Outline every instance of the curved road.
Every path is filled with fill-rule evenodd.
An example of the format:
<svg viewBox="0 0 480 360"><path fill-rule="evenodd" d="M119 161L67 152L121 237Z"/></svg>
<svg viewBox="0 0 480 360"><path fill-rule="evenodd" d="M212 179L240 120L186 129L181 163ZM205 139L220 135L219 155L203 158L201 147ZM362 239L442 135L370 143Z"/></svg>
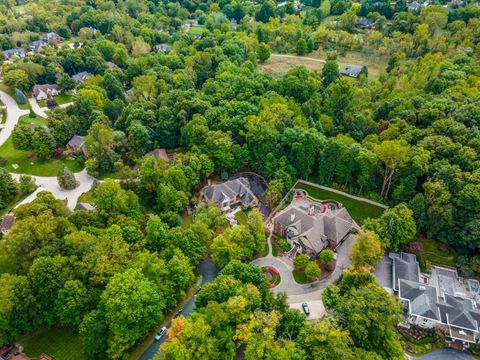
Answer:
<svg viewBox="0 0 480 360"><path fill-rule="evenodd" d="M214 265L209 257L207 257L199 264L197 269L200 273L202 277L202 286L216 278L220 270ZM151 359L155 356L158 351L160 346L168 339L167 334L159 341L153 341L149 347L142 355L139 360L147 360ZM183 309L182 315L186 317L194 311L195 307L195 296L193 296L185 305ZM165 327L170 328L172 324L171 321Z"/></svg>
<svg viewBox="0 0 480 360"><path fill-rule="evenodd" d="M2 127L0 133L0 146L2 146L8 139L13 131L16 124L17 124L20 117L21 116L29 113L29 110L21 110L18 106L16 102L11 96L4 92L0 90L0 98L7 108L7 118L5 123L1 125Z"/></svg>

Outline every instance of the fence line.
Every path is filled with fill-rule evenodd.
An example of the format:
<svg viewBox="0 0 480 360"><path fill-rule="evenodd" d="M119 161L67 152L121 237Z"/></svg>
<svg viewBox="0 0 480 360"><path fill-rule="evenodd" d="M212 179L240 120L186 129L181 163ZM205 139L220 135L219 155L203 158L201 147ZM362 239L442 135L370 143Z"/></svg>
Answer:
<svg viewBox="0 0 480 360"><path fill-rule="evenodd" d="M293 190L299 182L310 186L318 188L323 190L332 192L349 198L358 201L366 203L380 207L384 209L390 208L386 205L364 198L349 194L342 191L317 184L304 180L297 180L297 181L293 187Z"/></svg>

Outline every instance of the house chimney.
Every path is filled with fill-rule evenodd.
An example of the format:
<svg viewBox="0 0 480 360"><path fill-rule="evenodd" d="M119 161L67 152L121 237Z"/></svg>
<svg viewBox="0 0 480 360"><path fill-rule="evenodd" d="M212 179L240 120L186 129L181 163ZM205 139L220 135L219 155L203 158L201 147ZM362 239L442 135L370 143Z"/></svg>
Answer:
<svg viewBox="0 0 480 360"><path fill-rule="evenodd" d="M291 213L290 221L293 222L295 218L295 213L293 213L292 215Z"/></svg>

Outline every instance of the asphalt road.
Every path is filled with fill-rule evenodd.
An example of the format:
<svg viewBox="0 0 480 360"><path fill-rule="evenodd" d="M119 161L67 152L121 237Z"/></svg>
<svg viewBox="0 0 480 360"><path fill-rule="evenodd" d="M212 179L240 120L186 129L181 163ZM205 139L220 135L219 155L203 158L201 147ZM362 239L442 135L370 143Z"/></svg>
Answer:
<svg viewBox="0 0 480 360"><path fill-rule="evenodd" d="M198 270L202 277L202 286L207 283L211 281L217 277L219 270L212 262L210 258L205 258L198 266ZM143 354L140 358L140 360L148 360L153 358L158 351L159 347L169 338L166 334L162 339L158 341L154 341L150 346ZM186 317L194 311L195 307L195 297L192 297L188 302L183 309L182 315ZM167 328L171 328L171 321L167 326Z"/></svg>
<svg viewBox="0 0 480 360"><path fill-rule="evenodd" d="M435 351L419 357L411 357L411 359L420 360L474 360L475 358L471 355L467 353L452 349L441 349L436 351Z"/></svg>

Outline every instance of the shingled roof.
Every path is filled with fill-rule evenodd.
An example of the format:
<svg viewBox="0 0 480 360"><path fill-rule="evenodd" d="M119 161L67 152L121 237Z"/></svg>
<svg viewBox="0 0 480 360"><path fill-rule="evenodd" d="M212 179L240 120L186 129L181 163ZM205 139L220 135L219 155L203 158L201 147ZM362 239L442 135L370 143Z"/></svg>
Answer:
<svg viewBox="0 0 480 360"><path fill-rule="evenodd" d="M478 331L480 320L480 310L478 310L474 301L464 298L448 294L444 294L443 301L439 302L439 307L442 319L442 322L455 326L475 331Z"/></svg>
<svg viewBox="0 0 480 360"><path fill-rule="evenodd" d="M409 302L410 313L419 316L440 322L440 311L437 302L436 290L434 287L419 283L418 282L401 279L399 282L399 296L400 298Z"/></svg>
<svg viewBox="0 0 480 360"><path fill-rule="evenodd" d="M419 265L414 254L407 253L403 253L397 254L393 254L393 266L392 270L393 274L393 289L397 291L398 289L398 283L399 279L402 279L417 282L419 281L419 275L420 271L419 269Z"/></svg>
<svg viewBox="0 0 480 360"><path fill-rule="evenodd" d="M338 245L352 229L354 225L353 220L347 210L344 208L330 210L328 213L321 215L313 215L309 214L309 209L302 206L291 205L286 209L274 218L274 222L279 223L295 232L294 236L307 247L318 253L327 246L328 240L334 245Z"/></svg>
<svg viewBox="0 0 480 360"><path fill-rule="evenodd" d="M230 180L223 183L209 186L204 189L204 195L207 202L213 202L219 204L221 204L226 201L231 201L236 198L241 200L241 202L247 206L258 199L251 190L249 180L243 177L241 177L236 179Z"/></svg>

